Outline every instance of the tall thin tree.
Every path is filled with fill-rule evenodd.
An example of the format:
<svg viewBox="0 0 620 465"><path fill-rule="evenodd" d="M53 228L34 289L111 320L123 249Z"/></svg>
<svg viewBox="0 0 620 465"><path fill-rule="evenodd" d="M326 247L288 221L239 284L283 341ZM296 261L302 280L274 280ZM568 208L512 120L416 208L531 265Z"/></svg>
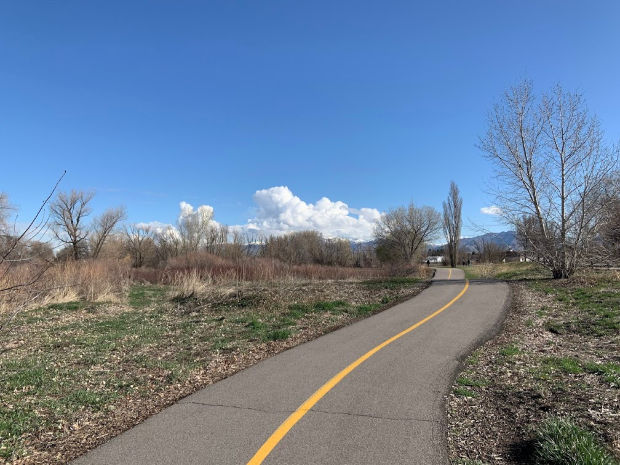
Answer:
<svg viewBox="0 0 620 465"><path fill-rule="evenodd" d="M450 185L450 190L446 201L443 202L443 228L447 243L447 250L451 267L455 267L458 262L458 255L462 221L461 210L462 212L462 199L458 187L453 180Z"/></svg>

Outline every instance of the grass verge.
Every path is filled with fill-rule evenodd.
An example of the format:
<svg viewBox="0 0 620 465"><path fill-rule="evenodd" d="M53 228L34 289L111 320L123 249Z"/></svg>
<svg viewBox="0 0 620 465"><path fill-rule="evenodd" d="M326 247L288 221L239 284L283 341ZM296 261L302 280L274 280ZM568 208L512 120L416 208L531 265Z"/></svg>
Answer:
<svg viewBox="0 0 620 465"><path fill-rule="evenodd" d="M525 264L503 264L485 274L491 277L511 276L512 305L501 333L493 340L486 343L466 360L464 369L455 382L447 404L449 449L453 463L467 460L485 463L528 464L560 464L619 463L620 453L620 356L620 276L615 271L590 271L581 273L567 280L542 279L534 267L528 276Z"/></svg>
<svg viewBox="0 0 620 465"><path fill-rule="evenodd" d="M604 448L590 431L585 430L569 419L552 417L545 420L535 431L534 460L537 465L617 465L618 461Z"/></svg>

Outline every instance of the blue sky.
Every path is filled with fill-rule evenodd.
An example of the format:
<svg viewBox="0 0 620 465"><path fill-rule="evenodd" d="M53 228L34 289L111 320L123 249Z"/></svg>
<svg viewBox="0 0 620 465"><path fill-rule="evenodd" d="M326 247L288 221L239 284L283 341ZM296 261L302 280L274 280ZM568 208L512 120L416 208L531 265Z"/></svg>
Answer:
<svg viewBox="0 0 620 465"><path fill-rule="evenodd" d="M474 144L485 129L486 112L503 91L523 78L530 78L539 91L557 83L583 92L591 110L597 114L610 140L620 140L620 2L523 1L385 2L343 1L99 2L2 2L0 21L0 188L24 214L33 210L64 168L69 170L61 188L96 190L95 211L123 203L132 222L175 222L181 202L213 206L218 222L241 225L270 213L271 205L255 203L254 192L285 185L312 225L323 225L329 218L312 219L322 197L349 205L354 217L361 208L384 210L411 201L440 208L452 179L461 187L466 221L495 230L506 229L479 211L492 203L483 188L492 171ZM281 191L267 198L276 203ZM340 203L328 207L343 210ZM476 232L467 226L465 235Z"/></svg>

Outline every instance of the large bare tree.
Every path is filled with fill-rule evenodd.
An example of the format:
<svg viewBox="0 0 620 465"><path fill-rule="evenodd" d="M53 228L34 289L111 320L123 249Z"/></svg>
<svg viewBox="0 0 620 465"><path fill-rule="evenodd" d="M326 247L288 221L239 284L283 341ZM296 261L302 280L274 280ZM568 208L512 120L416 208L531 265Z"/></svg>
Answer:
<svg viewBox="0 0 620 465"><path fill-rule="evenodd" d="M90 243L91 255L94 259L98 257L108 237L121 220L126 219L126 211L124 207L109 208L100 216L94 219L92 225L89 239Z"/></svg>
<svg viewBox="0 0 620 465"><path fill-rule="evenodd" d="M378 243L378 249L383 256L391 260L398 260L409 263L413 262L424 244L436 238L441 228L441 214L431 207L416 207L412 202L406 207L401 207L389 211L382 215L375 229L375 238Z"/></svg>
<svg viewBox="0 0 620 465"><path fill-rule="evenodd" d="M443 202L443 229L447 243L447 249L451 267L457 266L458 260L458 255L462 221L461 210L462 212L462 200L457 185L452 181L450 185L450 189L447 200Z"/></svg>
<svg viewBox="0 0 620 465"><path fill-rule="evenodd" d="M52 230L59 241L71 247L73 259L77 260L84 255L86 247L85 241L89 235L89 230L85 223L87 217L92 211L89 204L95 193L72 190L70 193L60 192L54 201L50 206L50 211L52 223Z"/></svg>
<svg viewBox="0 0 620 465"><path fill-rule="evenodd" d="M550 269L555 278L567 278L579 267L589 262L593 243L600 237L599 230L603 204L601 184L618 165L618 150L605 145L602 131L596 118L589 115L582 95L565 91L559 86L541 97L535 96L530 81L525 81L508 91L490 113L487 133L480 141L480 148L495 165L498 183L493 187L497 205L501 208L503 217L523 235L539 262Z"/></svg>

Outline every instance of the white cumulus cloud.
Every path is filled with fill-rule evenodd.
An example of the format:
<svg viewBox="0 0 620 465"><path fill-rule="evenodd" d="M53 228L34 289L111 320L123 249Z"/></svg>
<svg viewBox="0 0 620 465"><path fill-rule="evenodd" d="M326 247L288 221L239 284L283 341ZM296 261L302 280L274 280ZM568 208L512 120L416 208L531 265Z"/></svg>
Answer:
<svg viewBox="0 0 620 465"><path fill-rule="evenodd" d="M313 204L304 201L292 193L287 186L279 186L257 191L254 195L254 200L256 204L256 216L248 221L246 228L258 232L277 235L295 231L308 230L317 230L327 237L340 237L355 240L368 240L372 238L374 227L381 214L378 210L371 208L352 209L343 201L333 201L325 196Z"/></svg>
<svg viewBox="0 0 620 465"><path fill-rule="evenodd" d="M179 205L180 208L179 221L190 220L198 221L202 220L207 222L213 220L214 210L212 206L208 205L201 205L195 209L192 205L182 200Z"/></svg>
<svg viewBox="0 0 620 465"><path fill-rule="evenodd" d="M196 208L184 201L179 202L179 209L178 222L180 223L189 221L192 222L204 222L209 224L212 226L217 226L220 224L213 219L214 213L213 207L209 205L202 205ZM152 221L148 222L137 223L136 226L141 227L147 227L152 231L159 234L165 234L172 237L179 238L179 232L177 226L170 224L157 221Z"/></svg>
<svg viewBox="0 0 620 465"><path fill-rule="evenodd" d="M246 224L229 226L231 231L245 231L267 235L280 235L295 231L314 230L318 231L328 238L336 237L345 238L355 241L364 241L372 239L375 225L382 215L379 210L372 208L352 208L342 201L333 201L326 197L321 198L314 204L303 201L286 186L279 186L256 191L253 197L256 207L255 217L248 220ZM178 222L210 220L210 224L216 227L219 223L214 220L214 208L208 205L202 205L196 208L183 200L179 205ZM139 226L148 226L154 231L178 237L178 228L174 225L154 221L147 223L139 223Z"/></svg>
<svg viewBox="0 0 620 465"><path fill-rule="evenodd" d="M482 214L497 216L502 214L503 213L500 207L496 206L489 206L487 207L482 207L480 210Z"/></svg>

